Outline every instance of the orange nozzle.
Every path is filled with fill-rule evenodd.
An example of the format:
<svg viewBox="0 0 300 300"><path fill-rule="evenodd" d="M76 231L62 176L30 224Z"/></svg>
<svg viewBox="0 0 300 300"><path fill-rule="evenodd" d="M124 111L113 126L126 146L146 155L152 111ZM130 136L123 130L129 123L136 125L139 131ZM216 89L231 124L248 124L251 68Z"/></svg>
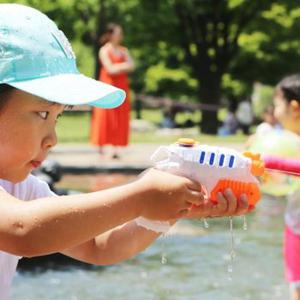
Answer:
<svg viewBox="0 0 300 300"><path fill-rule="evenodd" d="M251 172L254 176L262 176L264 174L265 170L264 162L262 161L252 161Z"/></svg>
<svg viewBox="0 0 300 300"><path fill-rule="evenodd" d="M248 151L243 153L244 155L245 156L251 159L252 161L251 169L251 173L255 176L261 176L264 174L265 170L265 168L263 160L261 160L260 156L261 155L257 153L253 153Z"/></svg>
<svg viewBox="0 0 300 300"><path fill-rule="evenodd" d="M190 138L179 138L176 143L180 145L181 146L187 147L191 147L195 145L196 143L196 141L194 139Z"/></svg>

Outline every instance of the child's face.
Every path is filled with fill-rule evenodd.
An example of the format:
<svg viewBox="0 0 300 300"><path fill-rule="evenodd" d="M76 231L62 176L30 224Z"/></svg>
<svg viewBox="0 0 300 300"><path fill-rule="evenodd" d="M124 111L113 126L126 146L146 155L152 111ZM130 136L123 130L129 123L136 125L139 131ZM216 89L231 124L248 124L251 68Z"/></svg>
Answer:
<svg viewBox="0 0 300 300"><path fill-rule="evenodd" d="M272 125L275 125L277 123L277 119L275 118L274 114L268 112L264 114L264 121Z"/></svg>
<svg viewBox="0 0 300 300"><path fill-rule="evenodd" d="M8 101L4 106L0 112L0 178L14 182L18 182L24 180L34 168L38 167L46 157L51 147L55 145L57 141L55 130L55 125L58 117L62 112L65 106L58 104L54 104L18 90L14 90L8 94Z"/></svg>
<svg viewBox="0 0 300 300"><path fill-rule="evenodd" d="M277 89L275 94L274 101L274 107L275 105L274 114L275 116L279 121L285 129L289 130L298 134L300 134L300 107L299 102L295 101L295 100L290 102L290 103L286 100L285 99L281 90Z"/></svg>

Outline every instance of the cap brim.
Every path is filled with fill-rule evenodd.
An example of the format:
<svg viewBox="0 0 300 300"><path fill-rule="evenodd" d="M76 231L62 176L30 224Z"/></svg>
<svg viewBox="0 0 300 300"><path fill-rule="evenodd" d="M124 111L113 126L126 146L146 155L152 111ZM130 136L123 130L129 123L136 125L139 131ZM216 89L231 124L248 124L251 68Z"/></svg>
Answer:
<svg viewBox="0 0 300 300"><path fill-rule="evenodd" d="M26 92L45 99L46 100L66 105L79 105L88 104L92 106L104 108L115 108L122 104L126 96L125 92L122 90L112 86L85 76L81 74L63 74L59 75L17 82L9 82L8 84L16 88Z"/></svg>

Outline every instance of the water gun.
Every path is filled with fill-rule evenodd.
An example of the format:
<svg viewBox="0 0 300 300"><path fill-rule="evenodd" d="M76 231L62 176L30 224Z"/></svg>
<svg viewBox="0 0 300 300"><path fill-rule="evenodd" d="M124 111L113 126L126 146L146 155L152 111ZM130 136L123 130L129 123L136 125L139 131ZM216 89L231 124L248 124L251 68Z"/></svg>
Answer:
<svg viewBox="0 0 300 300"><path fill-rule="evenodd" d="M205 145L201 145L192 139L181 138L176 143L168 146L161 146L155 151L151 158L155 165L158 169L189 178L199 183L203 186L206 196L213 202L217 203L217 192L223 192L227 188L231 189L238 199L243 193L248 196L249 205L255 206L261 196L259 186L259 182L256 177L263 175L265 168L259 154L254 154L250 152L246 152L242 154L235 150L229 148ZM158 232L166 232L168 222L151 221L141 217L136 220L137 224Z"/></svg>

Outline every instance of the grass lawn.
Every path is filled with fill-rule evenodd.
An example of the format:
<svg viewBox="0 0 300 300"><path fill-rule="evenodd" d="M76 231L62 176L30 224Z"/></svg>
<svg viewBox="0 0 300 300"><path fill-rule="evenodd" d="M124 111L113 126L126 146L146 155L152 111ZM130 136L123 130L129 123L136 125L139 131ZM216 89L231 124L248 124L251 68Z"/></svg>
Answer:
<svg viewBox="0 0 300 300"><path fill-rule="evenodd" d="M59 118L57 125L57 134L59 143L84 143L88 142L89 138L90 126L90 114L88 113L69 112L65 112L63 116Z"/></svg>
<svg viewBox="0 0 300 300"><path fill-rule="evenodd" d="M171 143L182 137L191 137L203 143L243 143L246 141L247 137L241 134L226 137L222 137L200 134L196 128L184 130L153 130L145 132L131 132L130 143L153 143L162 144ZM58 141L61 143L89 143L90 125L90 113L86 112L85 113L73 112L67 112L58 120L57 129ZM155 124L159 124L161 121L161 112L158 110L143 110L142 118ZM198 123L201 117L198 111L192 114L179 114L176 120L180 123L184 121L188 117ZM132 113L132 118L135 118L134 113Z"/></svg>

